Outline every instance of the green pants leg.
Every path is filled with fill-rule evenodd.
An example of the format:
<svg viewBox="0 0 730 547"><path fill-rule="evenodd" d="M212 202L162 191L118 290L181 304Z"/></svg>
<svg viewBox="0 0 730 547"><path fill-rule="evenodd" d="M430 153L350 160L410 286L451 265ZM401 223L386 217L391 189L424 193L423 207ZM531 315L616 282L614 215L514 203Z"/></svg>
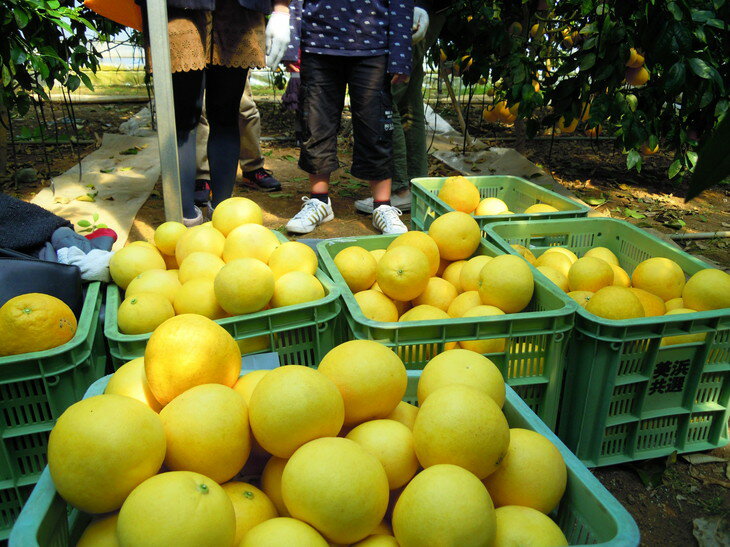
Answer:
<svg viewBox="0 0 730 547"><path fill-rule="evenodd" d="M431 19L426 38L413 46L412 71L408 83L391 86L394 110L393 155L394 173L391 192L397 193L409 188L411 179L428 175L427 143L422 91L424 77L423 62L426 52L435 42L445 21L445 16L435 15Z"/></svg>

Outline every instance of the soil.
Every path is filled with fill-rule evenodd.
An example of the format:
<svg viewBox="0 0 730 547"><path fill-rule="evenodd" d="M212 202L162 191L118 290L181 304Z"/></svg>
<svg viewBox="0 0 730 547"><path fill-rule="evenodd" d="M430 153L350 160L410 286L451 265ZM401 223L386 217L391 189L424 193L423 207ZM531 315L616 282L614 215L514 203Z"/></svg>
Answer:
<svg viewBox="0 0 730 547"><path fill-rule="evenodd" d="M604 213L668 233L687 231L713 232L730 229L729 203L730 187L721 185L686 205L683 199L685 188L666 179L666 170L672 156L664 152L646 158L641 174L626 171L624 155L614 150L612 141L568 141L559 138L553 141L528 141L523 153L534 162L546 168L557 181L584 199L607 200L594 208ZM634 517L641 531L643 545L693 545L693 519L721 516L728 520L730 508L730 448L714 452L726 461L691 465L680 457L595 469L594 474ZM76 118L83 122L77 137L80 141L89 140L94 143L75 146L55 140L55 131L49 131L50 140L48 145L18 144L8 155L8 175L0 175L0 191L28 200L54 177L75 165L79 158L99 146L103 132L115 132L119 124L130 117L141 105L75 105ZM300 208L300 197L308 195L307 178L297 167L298 152L292 140L267 140L262 147L268 168L282 181L283 191L266 194L238 184L234 194L247 196L258 202L265 211L265 224L274 229L282 229L287 220ZM373 234L370 217L356 212L352 201L369 195L367 184L352 177L347 169L351 160L351 136L346 119L339 138L341 169L333 176L331 194L337 219L305 236L315 238ZM150 239L155 227L164 221L162 194L159 183L136 217L129 240ZM263 137L279 139L292 136L293 117L273 102L260 101ZM730 240L717 238L685 244L686 251L710 258L726 268L730 267ZM501 138L513 135L512 129L470 122L470 132L494 146L508 146ZM35 167L39 175L37 180L16 185L11 174L25 167ZM17 136L24 126L27 134L37 132L38 122L34 114L13 123ZM430 174L440 176L457 174L431 157ZM454 114L442 106L437 110L458 128ZM48 106L45 106L46 120L53 118ZM64 125L61 134L74 134ZM409 215L403 215L404 224L409 225Z"/></svg>

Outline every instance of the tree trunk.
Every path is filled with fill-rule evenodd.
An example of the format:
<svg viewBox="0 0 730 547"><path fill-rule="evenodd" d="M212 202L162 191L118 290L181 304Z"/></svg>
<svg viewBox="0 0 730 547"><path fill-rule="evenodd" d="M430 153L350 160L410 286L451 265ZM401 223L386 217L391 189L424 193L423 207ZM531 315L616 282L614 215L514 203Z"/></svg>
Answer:
<svg viewBox="0 0 730 547"><path fill-rule="evenodd" d="M515 142L514 147L518 152L523 153L525 149L526 141L526 128L524 120L518 119L514 124L513 128L515 137Z"/></svg>
<svg viewBox="0 0 730 547"><path fill-rule="evenodd" d="M4 176L6 174L8 149L9 145L7 123L7 113L5 107L0 107L0 176Z"/></svg>

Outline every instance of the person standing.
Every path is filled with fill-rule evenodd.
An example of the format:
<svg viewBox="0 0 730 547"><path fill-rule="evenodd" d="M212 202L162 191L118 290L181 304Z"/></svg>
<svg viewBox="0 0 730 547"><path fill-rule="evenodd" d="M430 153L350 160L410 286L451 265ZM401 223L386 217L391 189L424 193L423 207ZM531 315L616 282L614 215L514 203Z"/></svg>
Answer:
<svg viewBox="0 0 730 547"><path fill-rule="evenodd" d="M204 222L202 210L195 203L194 197L196 174L196 129L200 120L204 99L210 131L207 147L210 169L213 207L232 195L240 152L239 107L250 67L278 66L289 40L289 13L287 0L167 0L171 65L183 212L183 223L190 227ZM269 22L265 24L265 15L270 13Z"/></svg>
<svg viewBox="0 0 730 547"><path fill-rule="evenodd" d="M303 197L303 208L285 225L288 231L300 234L309 233L318 226L333 219L334 213L328 193L331 173L340 167L337 154L337 135L344 105L345 91L349 92L353 126L354 145L351 175L369 182L373 198L373 227L384 233L402 233L408 231L400 219L401 212L390 204L393 155L393 116L390 84L406 82L411 69L411 32L413 13L413 0L302 0L300 37L295 31L290 49L299 50L297 42L301 38L301 84L300 113L304 138L298 166L310 175L311 197Z"/></svg>
<svg viewBox="0 0 730 547"><path fill-rule="evenodd" d="M270 170L265 169L263 155L260 142L261 128L261 116L252 95L249 76L246 81L242 98L240 104L238 121L240 136L240 146L239 163L243 177L243 183L252 188L267 192L277 191L281 189L281 185ZM197 129L196 139L197 169L195 188L195 202L198 207L206 206L210 199L210 169L207 154L207 144L209 133L209 127L204 111Z"/></svg>
<svg viewBox="0 0 730 547"><path fill-rule="evenodd" d="M453 0L416 0L413 23L412 69L408 82L395 84L391 88L394 106L393 158L394 164L391 204L403 211L410 211L411 205L410 181L415 178L428 176L428 151L423 98L423 85L424 75L423 64L426 53L436 41L446 19L446 13ZM374 210L372 197L355 201L355 207L358 211L370 213Z"/></svg>

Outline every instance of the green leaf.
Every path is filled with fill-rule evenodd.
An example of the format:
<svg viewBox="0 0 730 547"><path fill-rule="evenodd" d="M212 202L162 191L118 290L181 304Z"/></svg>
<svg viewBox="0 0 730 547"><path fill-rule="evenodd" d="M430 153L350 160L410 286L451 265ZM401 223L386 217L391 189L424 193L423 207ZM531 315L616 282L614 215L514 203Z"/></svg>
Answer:
<svg viewBox="0 0 730 547"><path fill-rule="evenodd" d="M107 225L103 223L100 223L96 225L96 228L108 228L108 226Z"/></svg>
<svg viewBox="0 0 730 547"><path fill-rule="evenodd" d="M686 156L689 162L691 167L695 167L698 157L698 153L692 150L690 150L686 152Z"/></svg>
<svg viewBox="0 0 730 547"><path fill-rule="evenodd" d="M80 220L77 222L78 226L84 227L88 227L92 225L91 224L88 220Z"/></svg>
<svg viewBox="0 0 730 547"><path fill-rule="evenodd" d="M689 65L692 70L695 74L701 78L706 79L711 79L711 67L703 60L699 58L695 57L688 60Z"/></svg>
<svg viewBox="0 0 730 547"><path fill-rule="evenodd" d="M603 196L599 197L588 197L583 200L584 201L589 205L594 206L599 206L604 204L608 200L604 197Z"/></svg>
<svg viewBox="0 0 730 547"><path fill-rule="evenodd" d="M100 169L100 172L105 174L112 173L114 170L114 168L109 168L107 169Z"/></svg>
<svg viewBox="0 0 730 547"><path fill-rule="evenodd" d="M671 180L673 178L681 171L682 167L681 159L677 158L670 165L668 169L668 176Z"/></svg>
<svg viewBox="0 0 730 547"><path fill-rule="evenodd" d="M625 216L636 219L643 219L647 216L635 210L629 208L625 208L624 211Z"/></svg>
<svg viewBox="0 0 730 547"><path fill-rule="evenodd" d="M122 151L118 154L123 155L137 155L138 153L138 149L134 147Z"/></svg>
<svg viewBox="0 0 730 547"><path fill-rule="evenodd" d="M642 159L641 156L637 150L630 150L627 155L627 169L631 170L631 169L635 168L640 172Z"/></svg>
<svg viewBox="0 0 730 547"><path fill-rule="evenodd" d="M668 3L667 8L673 16L676 21L681 21L683 18L683 14L681 9L677 2L672 1Z"/></svg>
<svg viewBox="0 0 730 547"><path fill-rule="evenodd" d="M590 53L581 59L580 69L584 71L591 69L595 65L596 59L596 53Z"/></svg>
<svg viewBox="0 0 730 547"><path fill-rule="evenodd" d="M19 29L23 29L27 25L30 20L30 17L23 9L17 8L13 10L13 15L17 24Z"/></svg>
<svg viewBox="0 0 730 547"><path fill-rule="evenodd" d="M99 215L98 213L94 213L92 217L94 222L97 222L99 219Z"/></svg>
<svg viewBox="0 0 730 547"><path fill-rule="evenodd" d="M665 90L670 94L678 93L681 89L685 82L686 74L686 70L685 65L682 61L678 61L671 66L666 75L664 85Z"/></svg>
<svg viewBox="0 0 730 547"><path fill-rule="evenodd" d="M678 230L686 226L686 222L680 219L673 219L663 223L663 225L673 229L677 229Z"/></svg>

